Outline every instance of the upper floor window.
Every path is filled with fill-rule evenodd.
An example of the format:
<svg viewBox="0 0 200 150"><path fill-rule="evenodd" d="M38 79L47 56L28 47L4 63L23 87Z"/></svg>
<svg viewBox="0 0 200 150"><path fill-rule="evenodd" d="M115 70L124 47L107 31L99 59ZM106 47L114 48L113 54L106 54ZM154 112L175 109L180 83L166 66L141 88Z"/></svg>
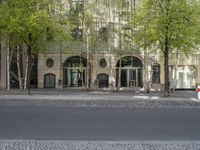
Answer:
<svg viewBox="0 0 200 150"><path fill-rule="evenodd" d="M129 1L125 0L123 0L122 3L122 7L123 11L128 11L129 9L129 4L130 6Z"/></svg>
<svg viewBox="0 0 200 150"><path fill-rule="evenodd" d="M108 40L108 28L104 27L102 27L99 31L99 36L103 41L107 42Z"/></svg>
<svg viewBox="0 0 200 150"><path fill-rule="evenodd" d="M84 10L83 0L76 0L72 1L70 8L71 14L73 10L73 13L77 15L82 14L83 14Z"/></svg>
<svg viewBox="0 0 200 150"><path fill-rule="evenodd" d="M132 38L131 35L132 37L131 32L131 28L127 28L129 27L125 28L124 28L123 32L124 32L123 36L124 35L123 39L124 37L124 42L131 42Z"/></svg>

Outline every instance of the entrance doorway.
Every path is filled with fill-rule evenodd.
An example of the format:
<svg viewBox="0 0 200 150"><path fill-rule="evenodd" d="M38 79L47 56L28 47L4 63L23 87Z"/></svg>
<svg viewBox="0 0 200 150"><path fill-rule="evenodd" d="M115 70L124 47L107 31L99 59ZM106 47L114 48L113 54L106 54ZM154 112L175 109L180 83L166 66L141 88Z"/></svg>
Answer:
<svg viewBox="0 0 200 150"><path fill-rule="evenodd" d="M53 74L45 74L44 77L44 88L55 88L55 75Z"/></svg>
<svg viewBox="0 0 200 150"><path fill-rule="evenodd" d="M65 61L64 68L64 87L80 87L85 85L86 81L86 68L87 62L86 58L78 56L74 56L69 58Z"/></svg>
<svg viewBox="0 0 200 150"><path fill-rule="evenodd" d="M128 87L132 86L132 83L136 84L133 86L138 87L142 87L142 64L141 60L136 57L131 56L127 56L118 61L116 68L116 81L117 81L116 85L121 84L118 86L123 87Z"/></svg>
<svg viewBox="0 0 200 150"><path fill-rule="evenodd" d="M99 84L99 88L108 88L109 86L109 76L106 74L99 74L98 77Z"/></svg>

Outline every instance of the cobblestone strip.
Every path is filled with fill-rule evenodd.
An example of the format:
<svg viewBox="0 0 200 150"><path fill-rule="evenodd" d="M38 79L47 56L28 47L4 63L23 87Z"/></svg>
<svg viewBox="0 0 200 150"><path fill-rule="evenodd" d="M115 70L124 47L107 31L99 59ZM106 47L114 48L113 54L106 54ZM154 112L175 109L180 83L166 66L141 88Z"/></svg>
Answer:
<svg viewBox="0 0 200 150"><path fill-rule="evenodd" d="M0 150L200 150L200 141L145 141L141 142L133 141L134 142L112 141L39 141L19 140L1 140L0 143Z"/></svg>
<svg viewBox="0 0 200 150"><path fill-rule="evenodd" d="M178 108L176 107L183 108L200 108L200 100L195 99L195 93L193 92L176 92L176 96L175 94L168 98L162 97L162 93L154 93L151 95L146 95L139 93L99 93L95 94L95 93L82 92L76 93L78 92L74 92L70 93L54 95L48 94L50 95L44 95L34 94L30 96L31 95L1 95L0 93L0 106L56 106L79 107L134 107L145 108L143 107L158 108L160 107L165 108Z"/></svg>

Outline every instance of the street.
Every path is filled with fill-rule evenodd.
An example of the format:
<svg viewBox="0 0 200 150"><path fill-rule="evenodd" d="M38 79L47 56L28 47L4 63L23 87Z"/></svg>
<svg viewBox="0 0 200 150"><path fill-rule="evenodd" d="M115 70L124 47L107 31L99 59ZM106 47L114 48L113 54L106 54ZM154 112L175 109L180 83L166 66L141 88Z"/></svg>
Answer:
<svg viewBox="0 0 200 150"><path fill-rule="evenodd" d="M74 107L46 106L0 106L0 140L76 140L103 140L120 141L118 140L126 141L149 140L147 141L156 140L200 140L200 109L196 108L116 108Z"/></svg>

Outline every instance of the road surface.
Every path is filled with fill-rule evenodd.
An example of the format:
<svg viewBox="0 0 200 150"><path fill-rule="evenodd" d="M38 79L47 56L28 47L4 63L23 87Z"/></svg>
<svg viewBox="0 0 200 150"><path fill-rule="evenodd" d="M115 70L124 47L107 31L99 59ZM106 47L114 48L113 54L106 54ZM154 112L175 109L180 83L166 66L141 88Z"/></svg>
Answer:
<svg viewBox="0 0 200 150"><path fill-rule="evenodd" d="M51 106L0 106L0 140L56 140L103 140L120 141L163 140L180 140L200 140L200 109L196 108L120 108L79 108Z"/></svg>

